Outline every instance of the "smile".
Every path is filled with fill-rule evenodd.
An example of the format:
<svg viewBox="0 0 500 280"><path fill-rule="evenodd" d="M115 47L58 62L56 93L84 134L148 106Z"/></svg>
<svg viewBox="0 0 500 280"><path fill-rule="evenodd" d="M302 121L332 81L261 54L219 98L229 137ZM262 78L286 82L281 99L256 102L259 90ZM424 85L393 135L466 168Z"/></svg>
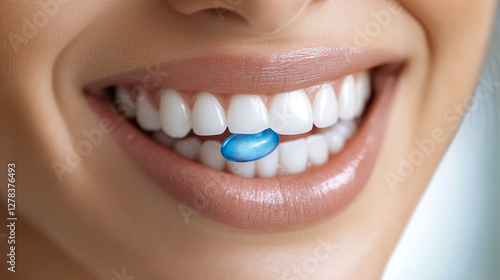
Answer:
<svg viewBox="0 0 500 280"><path fill-rule="evenodd" d="M90 83L84 90L91 105L99 115L113 120L116 125L115 138L132 159L164 189L181 202L195 208L204 216L232 226L256 229L267 229L292 226L320 219L332 214L349 203L368 181L382 140L392 94L395 90L402 63L400 58L391 53L348 48L312 48L258 57L242 57L223 56L195 58L171 62ZM228 160L221 154L221 144L232 134L256 134L270 128L279 135L279 145L269 154L255 161L239 162Z"/></svg>

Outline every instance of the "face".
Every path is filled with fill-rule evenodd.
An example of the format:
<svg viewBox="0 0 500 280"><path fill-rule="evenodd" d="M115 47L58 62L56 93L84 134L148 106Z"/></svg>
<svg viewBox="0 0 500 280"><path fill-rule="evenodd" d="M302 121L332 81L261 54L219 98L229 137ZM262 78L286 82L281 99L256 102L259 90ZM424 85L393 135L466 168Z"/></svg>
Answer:
<svg viewBox="0 0 500 280"><path fill-rule="evenodd" d="M2 86L0 155L3 163L16 162L20 222L27 230L17 229L31 249L19 248L18 255L34 259L25 266L43 263L33 252L51 252L51 259L65 264L52 271L48 265L41 275L91 275L101 280L125 274L142 279L378 279L407 221L457 129L473 91L488 40L495 0L450 2L442 0L402 1L370 0L360 1L250 0L212 1L205 0L69 1L4 1L0 4L1 9L10 12L0 17L2 67L0 71ZM2 192L2 204L8 193Z"/></svg>

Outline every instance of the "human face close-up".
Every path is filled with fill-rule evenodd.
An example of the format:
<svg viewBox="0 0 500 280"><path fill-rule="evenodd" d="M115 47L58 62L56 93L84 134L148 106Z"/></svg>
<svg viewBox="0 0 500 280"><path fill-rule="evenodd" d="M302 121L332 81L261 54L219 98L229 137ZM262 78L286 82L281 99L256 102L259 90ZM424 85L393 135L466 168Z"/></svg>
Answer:
<svg viewBox="0 0 500 280"><path fill-rule="evenodd" d="M1 68L0 157L3 166L14 162L16 176L17 272L1 271L13 279L119 279L125 273L139 279L380 279L403 230L458 129L474 90L488 46L497 1L281 0L197 0L73 1L67 0L23 1L5 0L0 3ZM1 191L3 213L7 216L8 191ZM3 260L9 261L6 243L1 242Z"/></svg>

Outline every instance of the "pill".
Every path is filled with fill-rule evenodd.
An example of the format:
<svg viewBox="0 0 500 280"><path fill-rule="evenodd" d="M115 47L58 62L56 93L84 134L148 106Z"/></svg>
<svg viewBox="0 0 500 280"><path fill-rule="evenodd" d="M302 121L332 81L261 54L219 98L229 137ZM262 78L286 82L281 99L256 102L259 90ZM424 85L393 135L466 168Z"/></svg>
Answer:
<svg viewBox="0 0 500 280"><path fill-rule="evenodd" d="M271 129L267 129L259 133L253 134L233 134L224 141L221 148L222 155L227 159L234 162L248 162L260 159L270 154L275 150L279 143L279 135Z"/></svg>

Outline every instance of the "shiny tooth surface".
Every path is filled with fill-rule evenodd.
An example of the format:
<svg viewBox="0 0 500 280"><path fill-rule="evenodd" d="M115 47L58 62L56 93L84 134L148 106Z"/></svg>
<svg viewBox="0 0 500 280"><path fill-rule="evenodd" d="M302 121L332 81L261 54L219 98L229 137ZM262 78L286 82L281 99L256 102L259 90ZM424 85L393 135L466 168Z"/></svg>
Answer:
<svg viewBox="0 0 500 280"><path fill-rule="evenodd" d="M164 146L170 148L173 146L176 141L176 140L165 134L164 132L160 131L156 131L152 134L152 138Z"/></svg>
<svg viewBox="0 0 500 280"><path fill-rule="evenodd" d="M312 129L313 119L312 109L308 98L306 95L304 89L291 92L278 94L273 97L269 112L269 123L271 128L277 133L285 135L294 135L308 132Z"/></svg>
<svg viewBox="0 0 500 280"><path fill-rule="evenodd" d="M136 119L138 124L143 130L148 131L156 131L160 129L159 115L148 99L144 93L140 93L138 97L137 102L137 106Z"/></svg>
<svg viewBox="0 0 500 280"><path fill-rule="evenodd" d="M173 150L182 155L188 158L193 160L197 158L198 158L199 153L201 146L201 142L199 139L192 137L184 139L180 140L179 140L174 144L173 149Z"/></svg>
<svg viewBox="0 0 500 280"><path fill-rule="evenodd" d="M192 124L194 133L201 136L217 135L221 134L225 131L227 126L225 110L222 107L216 98L212 95L208 93L200 93L195 102L192 113Z"/></svg>
<svg viewBox="0 0 500 280"><path fill-rule="evenodd" d="M160 118L160 122L162 130L168 135L174 138L183 138L190 132L191 128L191 109L187 105L183 99L176 91L172 90L162 90L161 92L160 109L159 114Z"/></svg>
<svg viewBox="0 0 500 280"><path fill-rule="evenodd" d="M332 154L335 154L341 151L345 144L345 139L343 135L337 131L333 130L323 134L325 137L327 141L329 149Z"/></svg>
<svg viewBox="0 0 500 280"><path fill-rule="evenodd" d="M234 162L226 160L227 165L231 173L242 177L253 178L255 175L256 164L254 160L254 162L244 162L240 163L238 162Z"/></svg>
<svg viewBox="0 0 500 280"><path fill-rule="evenodd" d="M308 146L305 138L301 138L296 140L280 143L279 148L279 152L280 164L283 168L286 174L294 174L302 172L306 170L308 159Z"/></svg>
<svg viewBox="0 0 500 280"><path fill-rule="evenodd" d="M338 102L339 108L339 118L345 120L350 120L354 119L356 112L356 87L355 80L353 75L348 75L344 80L342 85Z"/></svg>
<svg viewBox="0 0 500 280"><path fill-rule="evenodd" d="M316 95L312 106L314 125L319 128L322 128L330 126L336 123L338 119L338 104L336 96L333 87L331 83L327 83L322 85L320 89Z"/></svg>
<svg viewBox="0 0 500 280"><path fill-rule="evenodd" d="M135 117L136 115L136 105L127 89L123 87L117 87L115 93L117 102L118 102L117 106L119 110L123 113L125 117L131 119Z"/></svg>
<svg viewBox="0 0 500 280"><path fill-rule="evenodd" d="M329 149L327 141L325 136L321 134L317 134L315 135L311 135L306 138L307 143L308 147L308 156L309 160L312 164L317 166L323 164L328 161L329 155Z"/></svg>
<svg viewBox="0 0 500 280"><path fill-rule="evenodd" d="M355 121L341 121L333 127L333 131L334 130L341 134L346 140L351 138L356 131L357 127Z"/></svg>
<svg viewBox="0 0 500 280"><path fill-rule="evenodd" d="M225 158L221 154L221 143L213 140L209 140L204 142L201 146L199 157L200 162L204 165L212 168L218 170L224 170L226 162Z"/></svg>
<svg viewBox="0 0 500 280"><path fill-rule="evenodd" d="M279 147L272 152L272 153L265 157L256 161L256 171L258 176L262 178L267 178L275 176L277 174L279 165Z"/></svg>
<svg viewBox="0 0 500 280"><path fill-rule="evenodd" d="M258 133L268 128L269 128L269 117L267 109L259 95L242 95L234 95L230 101L227 113L227 120L228 128L231 133L246 134L251 134Z"/></svg>
<svg viewBox="0 0 500 280"><path fill-rule="evenodd" d="M356 110L355 108L356 113L356 117L357 117L361 116L365 108L366 103L368 100L370 96L371 92L371 86L370 77L369 73L365 71L359 74L356 81Z"/></svg>

